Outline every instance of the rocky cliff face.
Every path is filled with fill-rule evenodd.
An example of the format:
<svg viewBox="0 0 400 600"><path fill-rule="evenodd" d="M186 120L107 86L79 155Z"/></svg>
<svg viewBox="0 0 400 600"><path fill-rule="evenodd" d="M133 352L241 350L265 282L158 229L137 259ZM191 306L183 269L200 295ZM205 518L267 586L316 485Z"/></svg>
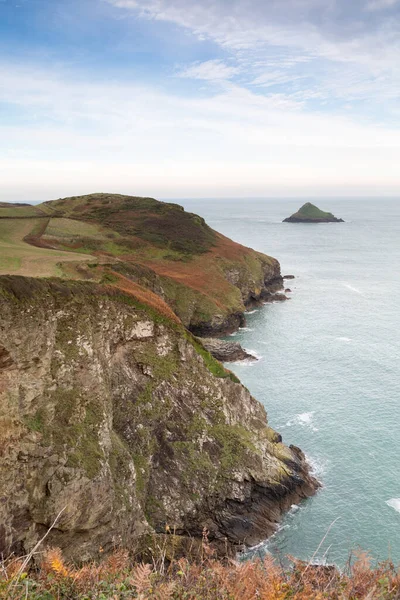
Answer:
<svg viewBox="0 0 400 600"><path fill-rule="evenodd" d="M99 552L120 545L136 548L148 531L164 532L167 525L180 536L200 536L205 525L214 544L254 544L272 533L283 510L300 499L313 493L317 487L299 449L285 447L279 435L268 426L265 410L181 325L117 289L88 283L28 279L20 277L0 277L0 553L29 551L59 514L63 511L47 542L61 547L67 556L80 559L95 558Z"/></svg>
<svg viewBox="0 0 400 600"><path fill-rule="evenodd" d="M204 317L198 309L198 305L202 308L202 304L197 298L193 306L195 310L186 326L196 335L205 336L215 336L233 332L239 327L245 324L244 309L263 303L273 301L277 292L283 289L283 280L279 263L275 258L269 257L251 250L252 254L244 255L243 262L226 261L221 263L219 267L225 279L236 292L236 302L227 310L222 305L217 305ZM181 317L179 311L174 311Z"/></svg>
<svg viewBox="0 0 400 600"><path fill-rule="evenodd" d="M249 253L241 256L241 261L225 260L219 261L214 274L211 269L207 271L209 282L204 273L199 272L199 280L208 285L207 289L195 288L187 284L184 276L180 282L165 274L160 275L147 267L123 263L112 265L113 272L120 273L129 279L150 289L168 304L186 327L195 335L203 336L217 336L233 332L245 324L244 311L248 308L277 299L287 299L284 295L275 294L284 288L279 261L248 249L242 249ZM189 272L193 266L189 263L186 267ZM222 288L218 297L216 291Z"/></svg>

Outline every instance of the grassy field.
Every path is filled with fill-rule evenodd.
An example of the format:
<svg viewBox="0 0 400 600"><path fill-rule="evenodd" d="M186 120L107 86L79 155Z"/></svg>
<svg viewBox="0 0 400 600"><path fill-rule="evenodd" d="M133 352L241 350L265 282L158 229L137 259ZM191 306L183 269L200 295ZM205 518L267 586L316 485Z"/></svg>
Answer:
<svg viewBox="0 0 400 600"><path fill-rule="evenodd" d="M8 207L0 206L0 217L31 217L40 216L46 213L35 206L13 206L11 203Z"/></svg>
<svg viewBox="0 0 400 600"><path fill-rule="evenodd" d="M107 239L107 234L101 226L67 218L58 218L56 219L51 219L45 231L44 236L47 237L67 238L82 237L88 237L96 239ZM113 237L118 237L115 233Z"/></svg>
<svg viewBox="0 0 400 600"><path fill-rule="evenodd" d="M26 243L23 238L28 235L42 224L42 219L33 218L15 219L7 218L9 219L0 219L0 274L15 274L27 276L36 276L40 277L53 276L62 276L62 269L57 265L61 262L90 262L96 259L86 254L71 253L58 250L53 250L35 247Z"/></svg>

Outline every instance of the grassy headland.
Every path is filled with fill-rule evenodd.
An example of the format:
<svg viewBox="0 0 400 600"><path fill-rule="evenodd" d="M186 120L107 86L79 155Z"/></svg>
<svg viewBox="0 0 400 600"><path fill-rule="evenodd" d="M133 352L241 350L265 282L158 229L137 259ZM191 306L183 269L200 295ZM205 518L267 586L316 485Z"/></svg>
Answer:
<svg viewBox="0 0 400 600"><path fill-rule="evenodd" d="M119 286L121 276L147 288L159 295L170 305L185 325L195 330L214 320L222 330L229 328L229 318L243 313L247 302L258 297L264 288L266 280L280 278L279 265L276 260L234 242L210 228L200 216L187 212L177 204L160 202L154 199L113 194L98 193L46 202L34 207L27 206L0 208L0 242L3 250L0 274L10 273L37 276L63 276L67 278L102 281L105 276L109 282ZM85 268L86 263L98 262L96 268ZM235 317L235 326L241 319Z"/></svg>

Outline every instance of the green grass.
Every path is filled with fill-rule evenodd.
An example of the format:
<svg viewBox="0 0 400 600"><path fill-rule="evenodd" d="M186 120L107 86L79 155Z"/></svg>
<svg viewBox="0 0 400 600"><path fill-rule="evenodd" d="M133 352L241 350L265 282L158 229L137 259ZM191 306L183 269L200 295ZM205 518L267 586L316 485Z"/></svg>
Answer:
<svg viewBox="0 0 400 600"><path fill-rule="evenodd" d="M7 218L13 217L11 218L18 217L16 218L27 217L34 217L40 216L44 214L38 207L34 206L22 206L20 207L11 205L5 208L0 206L0 218L9 217Z"/></svg>
<svg viewBox="0 0 400 600"><path fill-rule="evenodd" d="M186 255L199 254L206 252L213 246L216 240L215 232L206 224L203 218L187 212L177 204L161 202L151 198L99 193L56 200L39 205L38 209L42 210L48 214L62 214L66 217L71 217L84 221L95 221L117 232L123 236L131 236L138 237L156 246Z"/></svg>
<svg viewBox="0 0 400 600"><path fill-rule="evenodd" d="M0 271L11 272L16 272L20 269L21 265L21 260L23 260L19 257L14 256L0 255Z"/></svg>
<svg viewBox="0 0 400 600"><path fill-rule="evenodd" d="M24 241L25 237L33 233L37 233L43 225L44 219L33 218L15 219L0 219L0 275L9 274L14 274L37 277L56 276L61 274L60 262L74 262L94 260L94 257L57 250L52 250L33 246Z"/></svg>
<svg viewBox="0 0 400 600"><path fill-rule="evenodd" d="M85 237L89 237L97 239L106 239L106 234L100 226L73 219L63 218L59 218L55 219L50 219L49 223L44 234L45 236L62 238Z"/></svg>
<svg viewBox="0 0 400 600"><path fill-rule="evenodd" d="M329 218L333 218L333 214L329 212L324 212L314 205L308 202L309 203L304 204L295 215L295 216L299 218L316 219Z"/></svg>

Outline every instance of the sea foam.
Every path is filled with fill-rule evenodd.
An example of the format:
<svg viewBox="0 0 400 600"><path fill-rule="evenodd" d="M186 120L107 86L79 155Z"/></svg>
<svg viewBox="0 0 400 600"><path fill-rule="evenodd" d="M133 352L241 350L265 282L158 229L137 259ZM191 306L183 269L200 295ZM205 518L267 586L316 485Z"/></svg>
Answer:
<svg viewBox="0 0 400 600"><path fill-rule="evenodd" d="M366 297L364 293L357 288L349 284L345 283L342 285L351 291L352 291L364 297Z"/></svg>
<svg viewBox="0 0 400 600"><path fill-rule="evenodd" d="M305 454L305 456L306 460L310 467L310 471L312 475L316 477L317 479L321 478L326 471L326 466L327 462L322 460L323 459L317 459L307 454Z"/></svg>
<svg viewBox="0 0 400 600"><path fill-rule="evenodd" d="M286 423L288 427L295 425L293 424L298 424L304 427L308 427L315 432L319 429L314 426L313 421L314 411L307 412L300 413Z"/></svg>
<svg viewBox="0 0 400 600"><path fill-rule="evenodd" d="M263 359L263 356L256 352L256 351L246 348L243 349L254 358L250 358L232 362L231 365L246 366L253 366ZM256 360L253 359L255 358Z"/></svg>
<svg viewBox="0 0 400 600"><path fill-rule="evenodd" d="M386 504L392 508L397 512L400 512L400 498L393 498L387 501L386 500Z"/></svg>

